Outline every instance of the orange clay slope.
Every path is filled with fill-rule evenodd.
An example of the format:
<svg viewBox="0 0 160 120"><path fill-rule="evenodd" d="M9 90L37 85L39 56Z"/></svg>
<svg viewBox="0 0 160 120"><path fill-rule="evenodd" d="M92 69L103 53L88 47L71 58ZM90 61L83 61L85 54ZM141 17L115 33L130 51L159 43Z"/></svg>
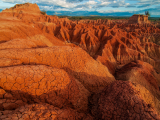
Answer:
<svg viewBox="0 0 160 120"><path fill-rule="evenodd" d="M56 16L50 16L41 14L39 7L35 4L26 3L24 4L19 4L9 9L3 10L0 14L0 119L4 120L17 119L29 120L38 119L48 119L59 120L64 119L75 120L82 119L86 120L99 119L112 119L118 116L123 120L124 114L116 109L113 111L122 100L122 105L133 97L133 106L137 105L136 97L141 105L130 113L130 108L124 113L130 115L125 119L135 119L135 115L138 114L141 119L160 119L160 90L159 92L160 81L158 72L159 70L160 48L157 44L155 38L159 35L160 31L159 29L150 24L141 25L137 24L132 25L122 21L118 23L108 20L90 20L72 21L66 18L59 18ZM107 113L102 106L107 106L108 108ZM114 102L106 105L107 104L103 101ZM139 115L136 110L141 110ZM130 93L122 91L133 91ZM126 103L126 107L131 105ZM122 110L126 111L127 107ZM118 96L115 101L116 94ZM110 114L114 112L117 114ZM127 85L129 87L123 87ZM122 96L123 98L119 101ZM140 115L147 114L144 116Z"/></svg>

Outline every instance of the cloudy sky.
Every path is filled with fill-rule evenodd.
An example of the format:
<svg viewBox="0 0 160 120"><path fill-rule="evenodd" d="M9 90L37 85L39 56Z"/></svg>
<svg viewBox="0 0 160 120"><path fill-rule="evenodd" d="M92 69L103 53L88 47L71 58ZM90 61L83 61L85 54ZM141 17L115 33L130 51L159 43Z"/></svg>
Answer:
<svg viewBox="0 0 160 120"><path fill-rule="evenodd" d="M121 15L124 13L143 14L145 13L143 12L148 10L151 14L151 17L160 17L160 0L0 0L0 9L3 9L11 7L18 3L18 4L28 2L33 3L37 3L39 6L41 10L52 11L56 11L57 13L61 11L69 11L73 12L78 11L87 11L91 12L95 11L99 13L115 13L120 16Z"/></svg>

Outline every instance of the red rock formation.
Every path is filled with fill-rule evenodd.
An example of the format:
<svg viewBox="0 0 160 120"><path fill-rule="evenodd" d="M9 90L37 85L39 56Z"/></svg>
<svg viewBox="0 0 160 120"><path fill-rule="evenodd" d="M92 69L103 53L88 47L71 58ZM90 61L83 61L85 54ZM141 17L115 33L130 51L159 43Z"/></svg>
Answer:
<svg viewBox="0 0 160 120"><path fill-rule="evenodd" d="M113 119L126 120L128 119L133 120L138 119L136 120L145 119L152 119L159 120L160 118L157 114L153 107L149 104L146 104L146 103L142 98L138 91L135 89L135 85L130 82L126 81L127 82L121 81L117 81L115 82L114 82L109 86L101 93L100 94L98 102L98 108L97 113L98 119L108 120Z"/></svg>
<svg viewBox="0 0 160 120"><path fill-rule="evenodd" d="M129 24L140 23L140 24L145 23L149 23L148 19L148 15L141 15L137 14L139 15L134 15L131 17L130 17L128 22Z"/></svg>
<svg viewBox="0 0 160 120"><path fill-rule="evenodd" d="M25 12L31 14L34 12L35 13L37 13L35 12L40 13L40 10L37 4L26 3L22 4L16 4L15 6L8 9L3 10L6 12L10 12L8 11L13 12L27 11ZM29 12L33 11L32 12L32 13Z"/></svg>
<svg viewBox="0 0 160 120"><path fill-rule="evenodd" d="M110 71L114 74L116 66L115 60L119 64L125 64L134 60L141 60L147 62L151 64L158 69L160 63L158 62L146 53L143 45L141 44L142 40L149 41L144 34L148 34L148 36L153 36L152 33L159 34L160 30L152 25L147 24L141 25L137 24L131 25L124 23L116 23L106 20L97 20L88 22L88 20L84 21L80 21L77 25L77 22L71 21L66 18L59 19L54 16L41 15L40 13L35 15L31 15L26 13L23 14L21 18L18 15L21 13L17 13L17 17L15 15L14 19L16 18L20 19L20 20L26 23L33 27L27 27L28 31L27 36L23 32L20 37L18 33L24 28L18 27L14 26L12 36L6 38L8 32L3 30L2 34L6 37L2 37L2 42L13 39L17 38L26 38L28 36L32 36L36 34L44 34L47 39L54 44L63 44L57 39L59 39L68 43L73 43L79 46L89 53L93 57L100 61L109 68ZM1 15L6 14L7 10L1 13ZM14 23L20 22L16 19ZM17 7L13 9L14 10L20 9ZM109 51L107 54L103 51ZM30 30L34 28L34 31ZM156 62L157 66L154 66ZM102 61L101 56L103 59Z"/></svg>
<svg viewBox="0 0 160 120"><path fill-rule="evenodd" d="M121 68L116 71L116 79L120 80L129 81L133 83L139 84L140 86L144 86L146 90L150 92L147 93L152 95L150 95L150 98L153 98L150 103L151 105L152 103L155 109L156 107L157 111L160 111L160 100L159 102L160 96L160 90L159 88L160 84L160 80L159 75L155 72L154 68L150 64L140 61L135 61L128 64L127 64ZM146 99L145 96L147 95L144 95L144 99Z"/></svg>
<svg viewBox="0 0 160 120"><path fill-rule="evenodd" d="M37 65L35 64L41 65L45 65L66 70L66 71L72 75L82 83L88 90L92 92L96 92L102 89L108 84L109 84L116 79L110 74L110 73L107 68L100 63L99 63L92 58L84 51L80 48L65 46L59 47L61 46L57 46L48 48L27 49L9 49L1 50L0 53L0 58L4 58L2 60L2 64L3 64L4 59L17 60L21 61L21 63L17 62L18 64L16 65ZM9 62L9 65L6 64L6 66L12 66L11 63L13 62Z"/></svg>
<svg viewBox="0 0 160 120"><path fill-rule="evenodd" d="M116 79L127 80L141 84L143 86L145 86L150 92L150 89L155 89L159 91L160 81L159 77L158 79L158 75L155 71L154 68L150 64L140 61L134 61L132 62L127 64L122 67L123 68L117 69L116 74Z"/></svg>
<svg viewBox="0 0 160 120"><path fill-rule="evenodd" d="M93 120L93 119L89 114L79 113L74 110L69 108L70 109L60 109L56 107L51 106L48 104L34 104L30 105L26 105L17 109L13 111L10 111L8 110L0 112L0 118L1 120L5 120L10 119L8 120L15 119L19 120L21 119L28 120L39 119L39 120L43 119L60 120L68 119L69 120L78 120L76 119L81 120L79 119L88 120Z"/></svg>
<svg viewBox="0 0 160 120"><path fill-rule="evenodd" d="M61 108L62 107L70 105L70 107L73 107L78 110L83 111L85 111L89 108L87 108L89 92L84 87L81 83L70 76L63 70L57 69L51 67L36 65L38 66L21 66L4 68L0 69L1 82L0 85L4 90L10 91L15 100L17 99L20 100L25 100L26 103L34 103L32 102L41 103L46 103L46 102L50 104Z"/></svg>
<svg viewBox="0 0 160 120"><path fill-rule="evenodd" d="M8 8L2 11L4 12L1 13L2 17L3 15L6 16L10 16L11 18L12 15L21 19L25 13L25 15L27 15L31 16L36 15L40 15L41 13L41 12L37 4L25 3L23 4L16 4L15 6L8 9ZM30 19L29 17L28 19Z"/></svg>
<svg viewBox="0 0 160 120"><path fill-rule="evenodd" d="M27 4L17 5L0 13L0 97L0 119L18 119L22 118L27 119L40 119L44 118L49 119L93 119L89 114L89 110L95 118L101 119L105 116L112 118L117 117L118 113L122 120L125 117L135 119L135 115L143 119L154 118L158 119L158 114L160 114L159 98L160 74L157 73L160 72L160 47L158 44L158 40L160 33L160 29L151 24L128 24L127 21L121 21L117 22L108 20L90 20L72 21L66 18L59 18L55 16L42 15L37 5L35 4L25 3ZM129 113L127 107L131 105L126 102L134 97L133 105L137 107L135 103L137 98L140 104L136 110L141 109L140 114L130 108ZM120 102L127 103L124 109L117 106ZM92 95L97 97L96 94L101 95L97 98L92 100L87 101ZM129 82L115 81L114 74L117 79L131 81ZM99 115L97 117L95 113L98 110ZM108 108L109 112L104 109L104 106ZM154 109L149 109L151 105ZM118 110L122 110L125 114L124 114ZM142 61L133 62L133 61L140 60ZM118 95L118 99L114 98ZM96 103L94 107L92 103ZM145 117L141 115L145 113ZM106 95L104 93L108 91ZM132 91L131 93L126 91ZM156 110L158 113L156 116Z"/></svg>

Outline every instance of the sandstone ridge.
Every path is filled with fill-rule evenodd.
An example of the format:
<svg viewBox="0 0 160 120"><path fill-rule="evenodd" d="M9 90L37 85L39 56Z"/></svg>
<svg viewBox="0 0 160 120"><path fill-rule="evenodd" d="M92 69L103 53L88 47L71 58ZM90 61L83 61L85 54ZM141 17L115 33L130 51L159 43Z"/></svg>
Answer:
<svg viewBox="0 0 160 120"><path fill-rule="evenodd" d="M8 9L3 10L3 12L20 12L18 13L22 12L21 13L25 11L29 13L32 14L34 11L34 13L39 12L40 14L40 10L37 4L25 3L23 4L16 4L15 6ZM31 12L32 13L30 13L30 12Z"/></svg>

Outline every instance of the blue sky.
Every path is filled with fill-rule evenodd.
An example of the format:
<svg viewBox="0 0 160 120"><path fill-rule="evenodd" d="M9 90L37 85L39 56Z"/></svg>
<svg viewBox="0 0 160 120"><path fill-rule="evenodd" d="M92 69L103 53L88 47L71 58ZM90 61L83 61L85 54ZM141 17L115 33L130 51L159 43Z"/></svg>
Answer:
<svg viewBox="0 0 160 120"><path fill-rule="evenodd" d="M78 11L96 11L100 13L117 13L117 15L121 15L123 13L143 14L145 13L143 12L147 10L151 13L151 17L160 17L160 0L0 0L0 9L3 9L11 7L15 5L15 4L26 3L24 2L36 3L38 4L41 10L52 11L60 12L61 11L69 11L73 12Z"/></svg>

